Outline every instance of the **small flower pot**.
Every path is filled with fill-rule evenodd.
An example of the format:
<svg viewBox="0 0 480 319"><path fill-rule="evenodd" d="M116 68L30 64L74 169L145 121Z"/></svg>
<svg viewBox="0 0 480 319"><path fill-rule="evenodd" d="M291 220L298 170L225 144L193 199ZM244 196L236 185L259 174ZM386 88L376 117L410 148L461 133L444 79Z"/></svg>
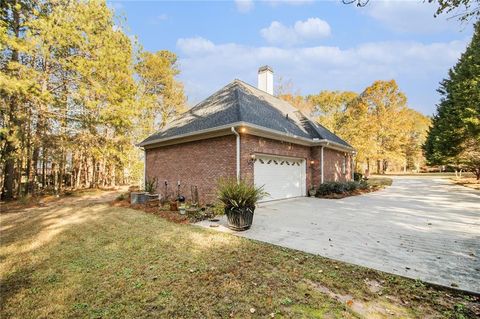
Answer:
<svg viewBox="0 0 480 319"><path fill-rule="evenodd" d="M316 190L312 189L308 191L310 197L314 197L316 194Z"/></svg>
<svg viewBox="0 0 480 319"><path fill-rule="evenodd" d="M253 216L255 207L252 208L248 207L243 207L241 208L225 208L225 213L227 216L228 224L228 228L237 231L243 231L248 229L251 227L253 220Z"/></svg>
<svg viewBox="0 0 480 319"><path fill-rule="evenodd" d="M174 202L170 202L170 211L178 211L178 205L176 201Z"/></svg>

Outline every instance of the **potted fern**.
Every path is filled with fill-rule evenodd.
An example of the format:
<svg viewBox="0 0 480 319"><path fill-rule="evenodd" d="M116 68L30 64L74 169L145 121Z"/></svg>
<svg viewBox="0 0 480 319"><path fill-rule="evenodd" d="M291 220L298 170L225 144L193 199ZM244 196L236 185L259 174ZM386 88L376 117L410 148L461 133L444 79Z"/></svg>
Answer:
<svg viewBox="0 0 480 319"><path fill-rule="evenodd" d="M241 180L237 182L235 179L229 179L220 182L218 189L218 198L223 203L226 216L227 214L228 226L229 228L236 231L241 231L249 229L252 225L254 212L257 202L269 194L263 190L263 187L257 187L252 184Z"/></svg>

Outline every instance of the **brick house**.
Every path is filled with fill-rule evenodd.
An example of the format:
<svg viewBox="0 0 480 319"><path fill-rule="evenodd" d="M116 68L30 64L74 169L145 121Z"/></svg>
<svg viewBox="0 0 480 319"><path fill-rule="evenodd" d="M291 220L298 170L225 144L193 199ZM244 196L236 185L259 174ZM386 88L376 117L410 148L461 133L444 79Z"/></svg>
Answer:
<svg viewBox="0 0 480 319"><path fill-rule="evenodd" d="M217 181L221 178L229 177L245 179L259 185L264 185L265 190L271 194L267 200L280 199L307 195L308 189L326 181L347 181L352 179L352 157L355 151L350 145L328 130L303 114L287 102L273 96L273 71L267 66L259 69L257 88L239 80L235 80L175 119L160 131L152 135L138 145L145 150L145 175L147 179L157 178L157 191L164 196L165 188L171 195L180 184L180 193L189 199L192 186L197 187L201 203L208 203L215 201Z"/></svg>

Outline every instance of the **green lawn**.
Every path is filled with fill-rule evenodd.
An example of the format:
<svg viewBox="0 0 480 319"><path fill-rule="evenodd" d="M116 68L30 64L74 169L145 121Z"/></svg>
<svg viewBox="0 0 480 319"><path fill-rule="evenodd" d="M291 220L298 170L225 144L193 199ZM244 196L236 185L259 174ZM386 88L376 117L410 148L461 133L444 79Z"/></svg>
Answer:
<svg viewBox="0 0 480 319"><path fill-rule="evenodd" d="M474 317L473 310L479 301L462 294L427 286L420 282L378 272L287 249L277 247L189 225L181 225L168 222L156 216L139 211L86 201L66 202L55 203L50 207L35 208L1 215L0 277L1 281L0 316L4 318L156 318L160 317L205 318L217 317L300 318L461 318ZM371 289L372 282L379 284L381 288Z"/></svg>

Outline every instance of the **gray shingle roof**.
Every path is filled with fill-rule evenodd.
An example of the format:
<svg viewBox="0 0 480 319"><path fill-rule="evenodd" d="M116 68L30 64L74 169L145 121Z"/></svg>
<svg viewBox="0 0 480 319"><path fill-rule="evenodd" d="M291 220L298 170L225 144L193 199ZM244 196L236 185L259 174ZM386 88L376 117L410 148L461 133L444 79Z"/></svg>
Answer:
<svg viewBox="0 0 480 319"><path fill-rule="evenodd" d="M310 119L304 115L289 103L260 90L240 80L235 80L186 112L180 115L159 131L145 139L140 145L144 145L150 142L170 138L177 136L240 122L248 123L287 134L309 139L323 139L349 147L351 146L321 125Z"/></svg>

